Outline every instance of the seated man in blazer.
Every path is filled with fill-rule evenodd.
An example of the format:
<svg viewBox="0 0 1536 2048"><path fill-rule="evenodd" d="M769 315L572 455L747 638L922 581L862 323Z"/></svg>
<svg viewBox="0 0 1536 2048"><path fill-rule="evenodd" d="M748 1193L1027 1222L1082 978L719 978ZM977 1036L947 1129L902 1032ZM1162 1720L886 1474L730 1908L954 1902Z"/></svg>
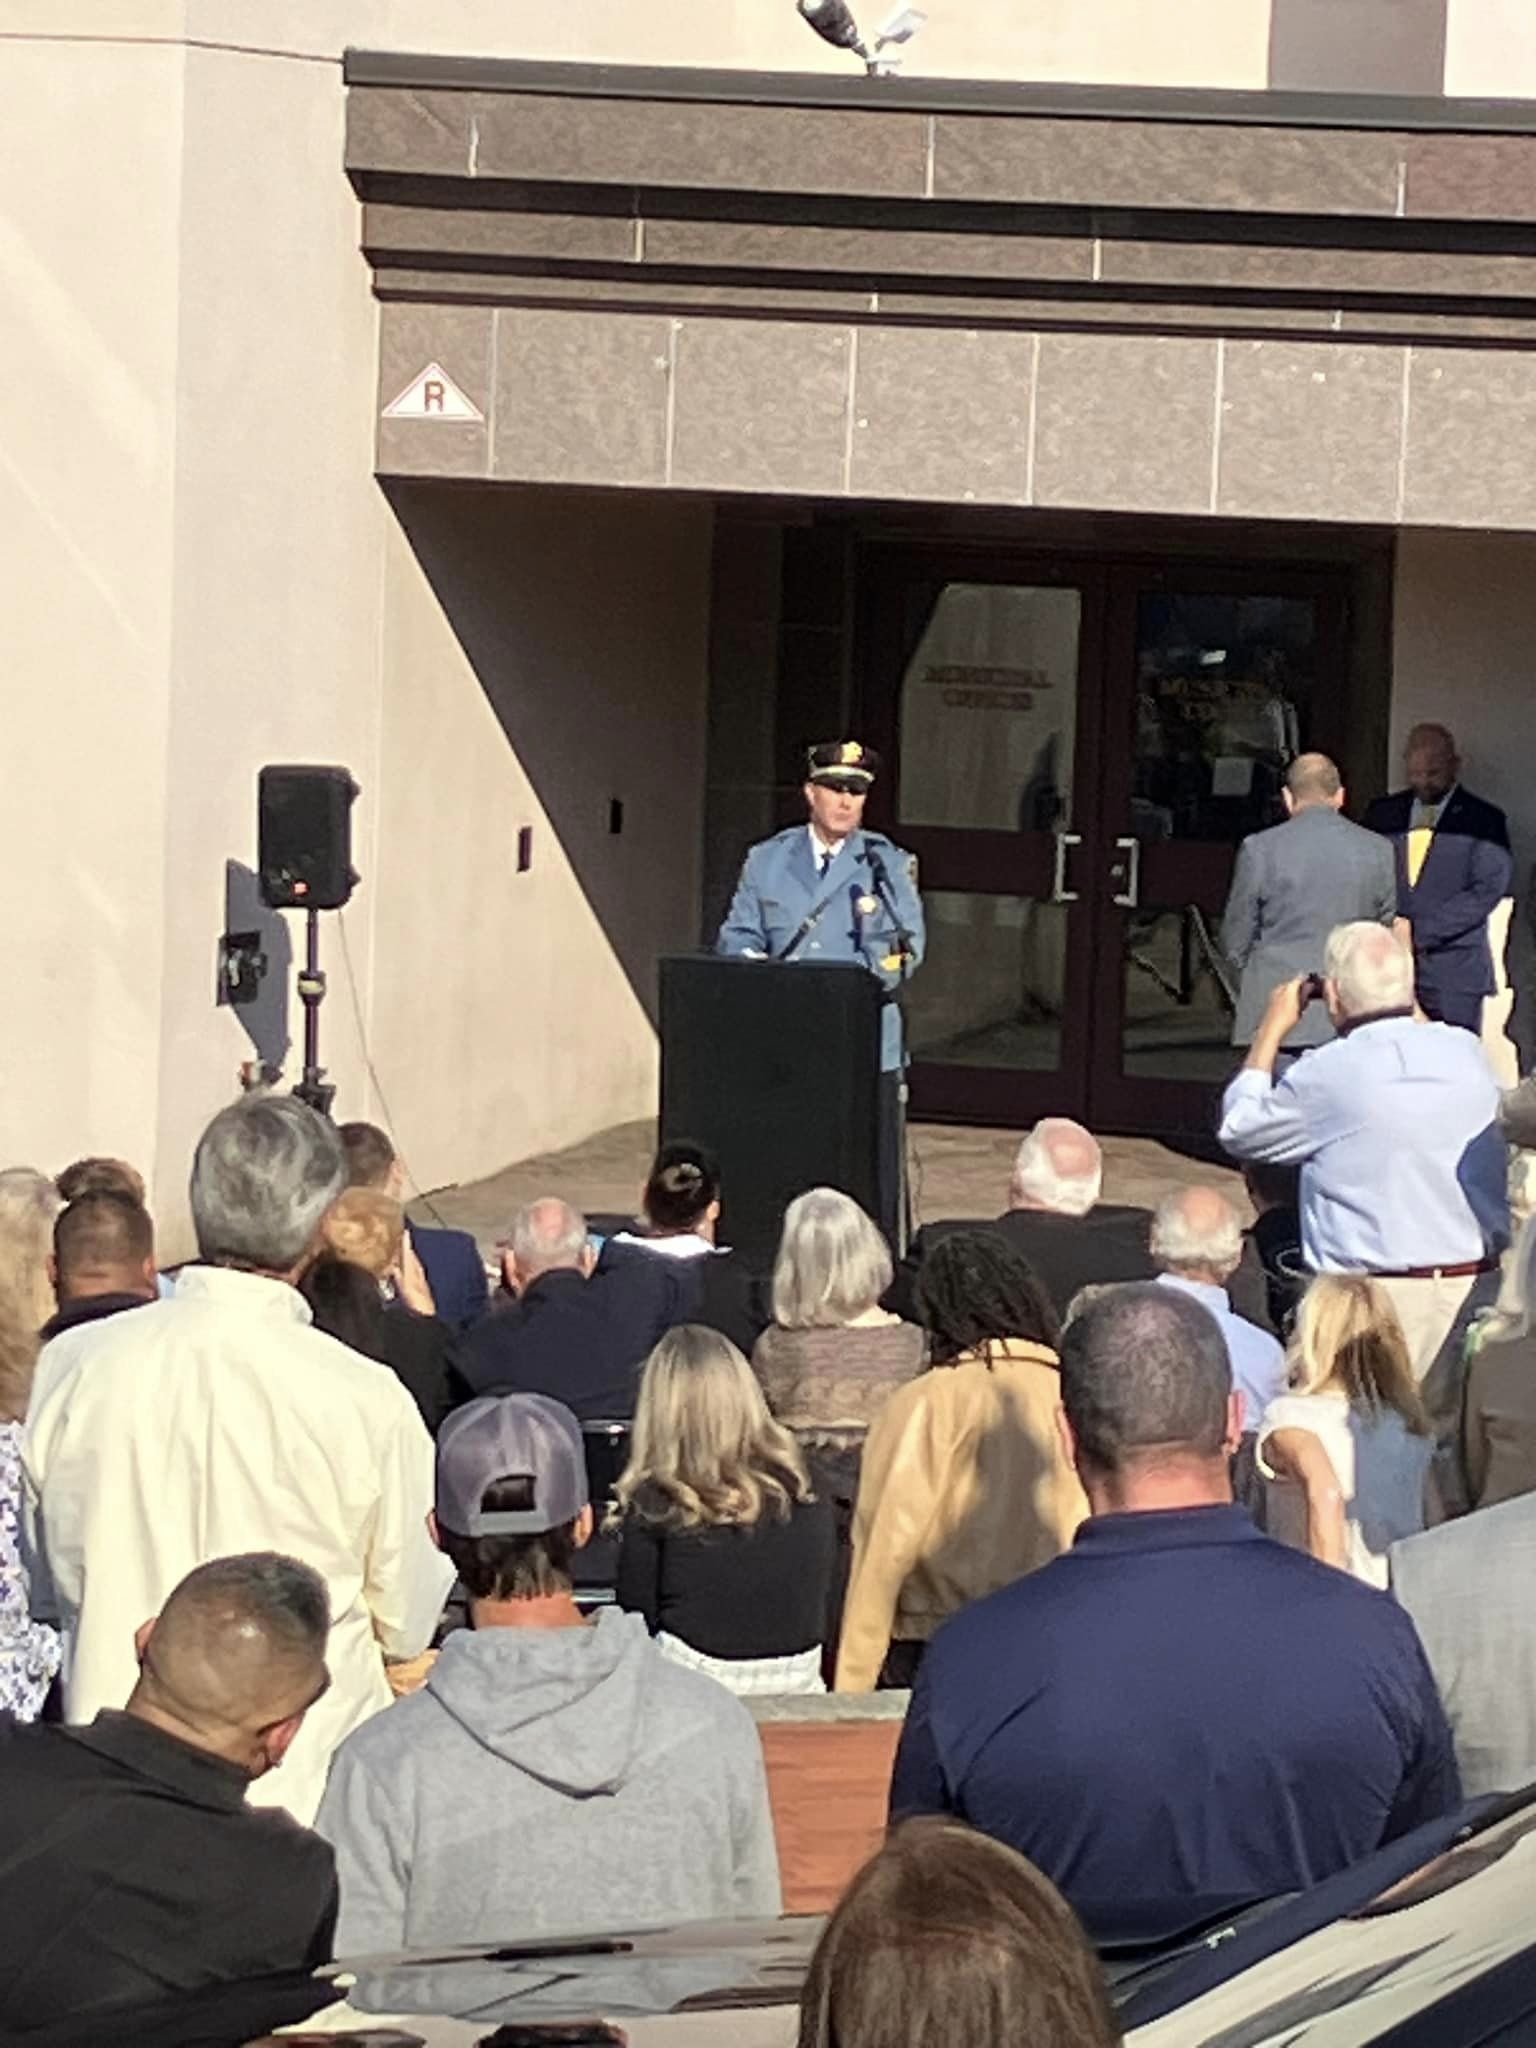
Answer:
<svg viewBox="0 0 1536 2048"><path fill-rule="evenodd" d="M915 1321L914 1292L917 1273L931 1246L955 1230L995 1229L1026 1257L1060 1317L1083 1285L1152 1279L1156 1272L1149 1249L1150 1212L1143 1208L1101 1202L1103 1154L1093 1135L1070 1119L1048 1116L1036 1124L1019 1145L1010 1180L1008 1209L986 1226L965 1219L927 1223L913 1238L883 1302L887 1308Z"/></svg>
<svg viewBox="0 0 1536 2048"><path fill-rule="evenodd" d="M1483 1001L1497 989L1488 934L1488 918L1511 889L1512 859L1505 813L1460 785L1461 766L1452 734L1442 725L1424 722L1409 732L1404 756L1409 788L1375 801L1366 814L1365 825L1393 841L1400 916L1410 928L1415 961L1417 1001L1429 1018L1480 1033Z"/></svg>
<svg viewBox="0 0 1536 2048"><path fill-rule="evenodd" d="M474 1236L466 1231L410 1223L407 1230L408 1243L419 1259L432 1294L434 1310L439 1320L457 1335L467 1331L484 1316L489 1305L489 1279ZM376 1126L359 1120L341 1125L338 1131L346 1154L351 1185L377 1189L404 1201L405 1172L389 1137Z"/></svg>

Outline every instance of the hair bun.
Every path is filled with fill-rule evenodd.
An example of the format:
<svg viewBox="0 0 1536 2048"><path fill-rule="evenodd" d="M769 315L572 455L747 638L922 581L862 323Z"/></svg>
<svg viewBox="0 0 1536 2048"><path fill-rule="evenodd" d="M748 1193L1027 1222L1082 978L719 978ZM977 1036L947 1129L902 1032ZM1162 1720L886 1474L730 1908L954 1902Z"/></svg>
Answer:
<svg viewBox="0 0 1536 2048"><path fill-rule="evenodd" d="M703 1185L704 1176L700 1167L692 1162L681 1162L665 1168L660 1176L661 1185L670 1193L683 1194L696 1190Z"/></svg>

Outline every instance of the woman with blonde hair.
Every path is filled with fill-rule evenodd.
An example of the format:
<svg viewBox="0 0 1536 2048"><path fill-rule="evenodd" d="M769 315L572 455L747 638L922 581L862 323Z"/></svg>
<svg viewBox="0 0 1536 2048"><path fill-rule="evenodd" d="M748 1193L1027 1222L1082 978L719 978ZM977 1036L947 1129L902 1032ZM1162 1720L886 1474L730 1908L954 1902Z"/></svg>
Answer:
<svg viewBox="0 0 1536 2048"><path fill-rule="evenodd" d="M0 1303L9 1307L24 1327L37 1332L54 1315L57 1303L48 1267L54 1224L64 1204L52 1179L29 1166L0 1170Z"/></svg>
<svg viewBox="0 0 1536 2048"><path fill-rule="evenodd" d="M454 1376L455 1355L451 1331L434 1316L432 1294L405 1231L403 1205L384 1191L357 1186L344 1191L322 1224L322 1253L300 1281L300 1290L310 1307L315 1327L362 1354L390 1367L413 1397L429 1430L435 1433L461 1393Z"/></svg>
<svg viewBox="0 0 1536 2048"><path fill-rule="evenodd" d="M820 1669L836 1539L830 1505L814 1494L804 1458L792 1435L774 1421L745 1357L728 1339L705 1327L685 1324L665 1334L644 1364L626 1468L618 1481L611 1527L620 1535L617 1604L643 1615L662 1652L743 1694L813 1693L824 1690Z"/></svg>
<svg viewBox="0 0 1536 2048"><path fill-rule="evenodd" d="M1324 1274L1313 1280L1301 1302L1289 1351L1291 1391L1269 1403L1258 1434L1257 1461L1266 1483L1268 1533L1383 1589L1388 1585L1388 1549L1441 1517L1433 1475L1434 1437L1414 1377L1407 1342L1385 1289L1366 1274Z"/></svg>

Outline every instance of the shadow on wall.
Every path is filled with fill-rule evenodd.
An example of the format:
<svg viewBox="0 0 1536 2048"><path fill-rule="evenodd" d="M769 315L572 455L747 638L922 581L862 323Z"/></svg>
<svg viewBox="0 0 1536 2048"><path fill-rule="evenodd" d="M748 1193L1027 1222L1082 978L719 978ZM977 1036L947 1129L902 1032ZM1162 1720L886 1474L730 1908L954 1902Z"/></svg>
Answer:
<svg viewBox="0 0 1536 2048"><path fill-rule="evenodd" d="M562 854L647 1017L657 1018L657 953L691 946L697 917L703 779L704 663L709 551L708 514L631 497L416 481L382 485L392 510L547 820L534 826L533 862L541 868Z"/></svg>
<svg viewBox="0 0 1536 2048"><path fill-rule="evenodd" d="M266 963L253 1000L229 1006L249 1039L257 1061L281 1072L293 1042L288 1021L293 958L291 934L284 916L262 902L257 873L234 859L226 860L225 933L255 935Z"/></svg>

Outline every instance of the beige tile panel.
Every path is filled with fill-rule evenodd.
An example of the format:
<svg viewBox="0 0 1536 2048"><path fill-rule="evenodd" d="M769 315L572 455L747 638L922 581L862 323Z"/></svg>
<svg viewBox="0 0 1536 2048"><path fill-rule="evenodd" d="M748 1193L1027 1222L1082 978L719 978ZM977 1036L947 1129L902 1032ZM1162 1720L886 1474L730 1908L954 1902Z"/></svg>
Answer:
<svg viewBox="0 0 1536 2048"><path fill-rule="evenodd" d="M1370 522L1396 518L1404 381L1404 352L1399 346L1233 339L1223 345L1216 512L1223 515Z"/></svg>
<svg viewBox="0 0 1536 2048"><path fill-rule="evenodd" d="M488 472L492 392L491 359L493 314L488 308L398 303L381 307L378 402L377 469L379 474L482 476ZM484 417L477 422L437 417L386 419L382 413L435 361Z"/></svg>
<svg viewBox="0 0 1536 2048"><path fill-rule="evenodd" d="M1176 513L1205 512L1210 505L1218 343L1204 338L1047 334L1041 336L1037 377L1032 500L1036 504Z"/></svg>
<svg viewBox="0 0 1536 2048"><path fill-rule="evenodd" d="M822 494L843 490L850 419L848 409L852 329L800 323L684 317L677 325L675 340L674 428L670 482L683 487Z"/></svg>
<svg viewBox="0 0 1536 2048"><path fill-rule="evenodd" d="M539 308L497 308L495 341L496 397L492 474L506 478L633 485L659 484L665 481L671 327L664 317Z"/></svg>
<svg viewBox="0 0 1536 2048"><path fill-rule="evenodd" d="M1093 247L1087 237L966 233L740 222L646 220L643 257L647 263L703 265L767 270L834 271L873 278L908 275L1089 281L1093 275Z"/></svg>
<svg viewBox="0 0 1536 2048"><path fill-rule="evenodd" d="M927 162L926 117L920 114L821 108L559 97L528 94L472 95L476 133L475 170L480 176L608 184L922 196Z"/></svg>
<svg viewBox="0 0 1536 2048"><path fill-rule="evenodd" d="M1026 333L870 327L860 331L856 356L850 489L857 496L926 498L954 502L1026 502L1036 337Z"/></svg>
<svg viewBox="0 0 1536 2048"><path fill-rule="evenodd" d="M933 196L1044 204L1186 208L1196 210L1395 215L1404 142L1394 134L1269 128L956 114L935 117Z"/></svg>
<svg viewBox="0 0 1536 2048"><path fill-rule="evenodd" d="M349 170L387 169L422 174L465 176L471 168L472 140L470 95L459 92L397 88L354 88L347 93L345 163Z"/></svg>
<svg viewBox="0 0 1536 2048"><path fill-rule="evenodd" d="M1411 352L1404 472L1403 518L1409 523L1536 529L1536 356L1529 352L1415 347Z"/></svg>

